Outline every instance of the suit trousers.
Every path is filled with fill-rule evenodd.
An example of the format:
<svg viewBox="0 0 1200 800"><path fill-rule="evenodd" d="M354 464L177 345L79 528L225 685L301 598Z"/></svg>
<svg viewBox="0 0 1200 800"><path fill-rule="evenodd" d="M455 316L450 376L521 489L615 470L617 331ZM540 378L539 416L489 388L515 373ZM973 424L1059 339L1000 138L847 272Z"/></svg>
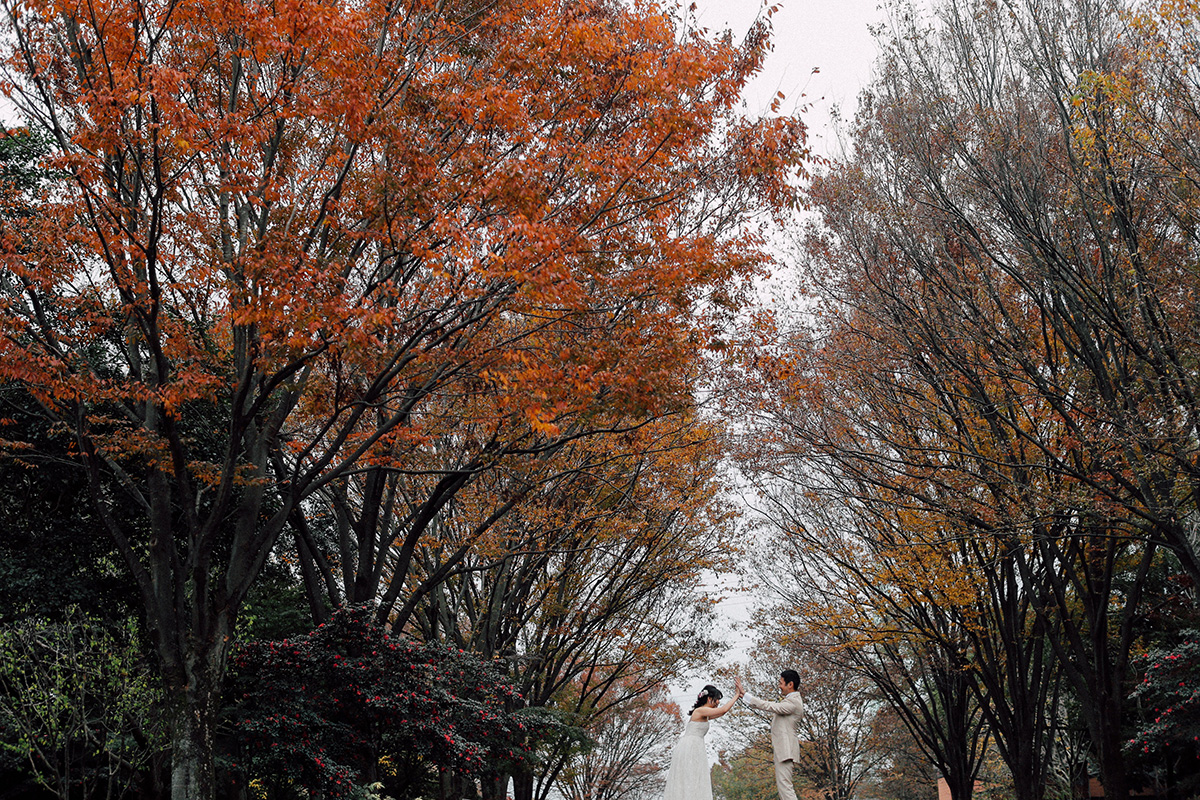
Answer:
<svg viewBox="0 0 1200 800"><path fill-rule="evenodd" d="M791 759L774 763L776 782L779 800L796 800L796 794L793 782L793 771L794 763Z"/></svg>

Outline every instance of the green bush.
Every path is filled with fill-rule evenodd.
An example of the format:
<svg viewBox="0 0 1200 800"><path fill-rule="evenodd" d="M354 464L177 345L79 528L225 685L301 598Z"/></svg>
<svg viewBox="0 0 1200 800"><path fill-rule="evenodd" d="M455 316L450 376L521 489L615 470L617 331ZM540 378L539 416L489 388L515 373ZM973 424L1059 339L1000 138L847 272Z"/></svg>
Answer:
<svg viewBox="0 0 1200 800"><path fill-rule="evenodd" d="M137 645L136 623L129 621L111 626L72 607L60 623L29 617L0 628L0 747L27 764L36 782L60 798L94 796L121 797L135 787L168 743L160 717L161 695Z"/></svg>

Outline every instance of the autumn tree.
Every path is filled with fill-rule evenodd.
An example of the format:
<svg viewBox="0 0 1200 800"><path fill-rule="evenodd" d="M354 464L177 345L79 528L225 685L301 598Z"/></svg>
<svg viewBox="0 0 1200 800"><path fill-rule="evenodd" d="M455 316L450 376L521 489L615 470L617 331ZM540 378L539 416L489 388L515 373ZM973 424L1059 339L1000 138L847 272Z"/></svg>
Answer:
<svg viewBox="0 0 1200 800"><path fill-rule="evenodd" d="M1198 573L1190 520L1195 519L1193 319L1189 193L1175 189L1194 166L1181 148L1182 130L1193 130L1188 49L1196 33L1192 13L1170 2L1132 17L1118 2L942 3L930 18L903 8L854 128L854 150L812 186L822 220L806 239L814 318L759 364L775 424L768 450L793 456L788 478L811 496L842 507L863 532L859 545L888 544L898 585L938 589L938 605L966 623L972 595L1002 604L961 629L973 658L989 657L1001 670L981 687L1021 793L1039 792L1050 741L1021 749L1055 715L1056 670L1079 704L1107 796L1124 797L1130 788L1120 735L1147 579L1167 550L1193 582ZM823 525L820 539L840 534Z"/></svg>
<svg viewBox="0 0 1200 800"><path fill-rule="evenodd" d="M490 497L474 508L467 505L476 495L467 491L420 550L407 595L417 599L414 612L406 615L417 638L443 640L487 658L504 659L525 703L549 710L583 732L609 718L682 671L694 668L713 648L706 631L711 619L711 601L699 587L703 572L727 568L734 553L729 507L721 500L714 461L723 444L713 425L662 420L610 440L606 436L575 444L557 460L561 472L530 494L481 538L476 538L477 520L492 513ZM544 797L554 789L557 774L577 759L577 739L571 736L539 744L540 762L512 776L515 797Z"/></svg>
<svg viewBox="0 0 1200 800"><path fill-rule="evenodd" d="M878 795L889 800L933 800L937 795L938 772L929 762L908 729L891 709L883 706L872 721L872 736L875 746L884 757L870 782Z"/></svg>
<svg viewBox="0 0 1200 800"><path fill-rule="evenodd" d="M672 410L646 416L596 415L586 429L564 421L564 435L540 442L532 428L514 432L509 453L478 456L479 444L463 449L461 441L478 442L481 426L497 412L491 406L469 420L459 401L439 415L440 433L429 450L453 459L473 452L486 464L445 497L433 485L455 470L449 465L430 464L426 472L375 466L359 470L320 495L304 515L297 514L296 556L313 609L334 608L352 599L377 603L376 616L399 629L408 626L418 611L426 618L416 625L434 623L427 635L438 636L438 624L431 614L432 592L459 593L461 586L441 587L464 573L477 576L523 558L547 560L563 549L583 550L625 537L636 538L645 526L672 527L682 562L725 544L727 510L714 501L717 483L711 460L718 457L724 440L719 426L685 403ZM537 570L531 567L502 580L517 604ZM482 612L498 616L505 612L484 609L471 612L473 624ZM426 502L434 495L440 497L435 511ZM668 567L667 577L681 577L679 570ZM586 561L569 562L581 569Z"/></svg>
<svg viewBox="0 0 1200 800"><path fill-rule="evenodd" d="M773 756L769 735L760 729L759 735L750 745L739 749L723 752L718 763L712 768L713 797L722 800L768 800L777 795L773 773Z"/></svg>
<svg viewBox="0 0 1200 800"><path fill-rule="evenodd" d="M843 507L845 496L810 489L803 495L781 480L819 482L820 475L776 472L771 479L775 494L765 494L764 535L770 535L777 545L753 563L753 573L772 600L767 615L790 621L776 636L802 649L805 641L825 643L822 658L834 660L843 672L869 681L879 702L889 707L948 785L954 798L970 798L993 735L971 663L971 649L966 623L947 593L962 585L955 559L902 526L888 503L880 503L883 514L875 515L862 506ZM869 730L869 720L859 708L859 724ZM847 761L839 768L853 773L854 763Z"/></svg>
<svg viewBox="0 0 1200 800"><path fill-rule="evenodd" d="M17 445L0 453L0 578L0 620L11 621L30 614L45 619L60 618L65 608L80 606L103 612L111 623L129 614L132 584L112 567L119 558L112 543L100 531L97 519L86 511L88 494L86 475L71 458L71 435L43 419L34 397L20 385L0 385L0 436ZM8 190L0 204L0 217L16 221L25 220L35 214L35 196L57 177L40 164L51 148L47 136L33 129L0 130L0 181Z"/></svg>
<svg viewBox="0 0 1200 800"><path fill-rule="evenodd" d="M876 680L883 695L904 705L893 710L922 742L929 742L927 731L939 731L938 740L951 731L941 713L912 715L910 709L923 707L895 682L908 682L908 670L880 668L889 662L897 666L923 652L937 663L957 664L945 678L969 692L963 703L977 710L976 724L964 729L991 740L1015 777L1018 793L1039 796L1045 789L1061 720L1058 713L1063 670L1050 639L1061 634L1061 616L1047 611L1053 600L1053 582L1040 555L1009 540L966 528L943 526L944 518L912 509L913 499L842 474L839 492L852 491L859 505L851 510L836 508L848 495L829 490L812 492L811 501L784 491L772 508L772 534L782 533L796 548L787 563L800 566L787 571L763 564L759 577L799 613L802 626L837 643L832 655L849 666L857 664ZM947 739L932 753L932 760L949 768L953 763L981 765L982 748L969 763L935 754L956 750ZM908 490L933 489L926 483L912 482ZM952 706L938 701L928 709L944 711ZM940 476L947 477L950 468L943 462Z"/></svg>
<svg viewBox="0 0 1200 800"><path fill-rule="evenodd" d="M670 750L683 726L679 708L667 695L665 686L656 690L639 692L631 701L613 707L606 713L591 720L587 730L590 741L588 748L572 757L557 779L559 790L567 800L647 800L661 795L670 761Z"/></svg>
<svg viewBox="0 0 1200 800"><path fill-rule="evenodd" d="M744 121L735 112L739 90L758 66L767 40L763 27L742 46L679 30L659 6L545 2L455 6L435 2L275 5L133 0L22 2L6 2L5 96L51 137L60 184L36 197L37 215L5 220L0 378L28 390L46 417L70 432L89 481L92 506L136 582L172 716L172 794L211 798L214 717L239 608L280 535L318 492L374 464L437 474L423 507L425 520L505 449L533 450L588 430L595 413L653 414L689 396L688 370L727 308L737 306L742 280L764 262L753 220L792 201L787 177L803 155L801 126L794 120ZM456 398L484 397L495 413L481 437L457 440L458 457L434 457L439 411ZM127 524L114 509L136 510Z"/></svg>

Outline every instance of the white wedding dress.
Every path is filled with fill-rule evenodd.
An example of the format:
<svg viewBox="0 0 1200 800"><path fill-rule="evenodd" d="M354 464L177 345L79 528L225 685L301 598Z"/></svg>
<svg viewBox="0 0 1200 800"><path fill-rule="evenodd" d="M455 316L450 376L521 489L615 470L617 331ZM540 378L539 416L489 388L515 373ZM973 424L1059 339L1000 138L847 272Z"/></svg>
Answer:
<svg viewBox="0 0 1200 800"><path fill-rule="evenodd" d="M709 728L710 721L693 721L689 720L681 736L675 744L666 783L665 800L712 800L712 790L710 774L704 738Z"/></svg>

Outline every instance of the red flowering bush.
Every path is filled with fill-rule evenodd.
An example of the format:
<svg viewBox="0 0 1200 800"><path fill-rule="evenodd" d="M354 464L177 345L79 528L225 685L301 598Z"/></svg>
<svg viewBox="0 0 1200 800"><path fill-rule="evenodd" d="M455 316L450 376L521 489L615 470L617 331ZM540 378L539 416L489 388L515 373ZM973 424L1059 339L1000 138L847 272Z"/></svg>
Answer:
<svg viewBox="0 0 1200 800"><path fill-rule="evenodd" d="M1173 782L1177 788L1200 789L1200 635L1193 632L1183 641L1170 648L1151 651L1139 661L1145 676L1132 693L1144 710L1144 719L1126 746L1135 759L1170 763Z"/></svg>
<svg viewBox="0 0 1200 800"><path fill-rule="evenodd" d="M330 622L305 636L279 641L255 641L242 646L234 656L231 686L235 746L228 762L232 782L252 782L261 796L288 797L300 787L311 797L346 798L361 795L364 786L382 782L382 793L396 797L414 794L445 769L467 777L485 777L504 763L524 759L527 720L513 710L521 699L494 666L462 651L420 644L389 635L374 623L369 609L359 607L338 611Z"/></svg>

